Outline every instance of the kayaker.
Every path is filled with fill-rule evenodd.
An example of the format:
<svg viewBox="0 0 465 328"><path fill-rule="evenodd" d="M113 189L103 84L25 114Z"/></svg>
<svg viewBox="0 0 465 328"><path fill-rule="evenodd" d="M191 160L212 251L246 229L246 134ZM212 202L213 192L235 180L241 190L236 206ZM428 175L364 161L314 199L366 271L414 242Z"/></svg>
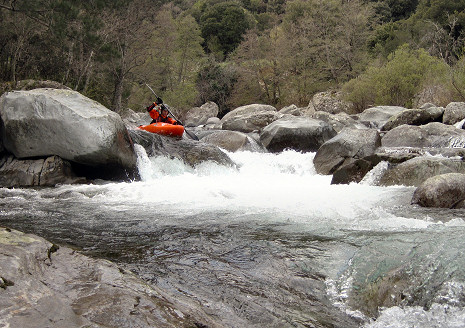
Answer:
<svg viewBox="0 0 465 328"><path fill-rule="evenodd" d="M151 123L150 124L159 122L172 124L175 125L181 124L172 118L168 117L169 112L168 111L168 110L163 103L162 99L158 97L156 101L152 104L146 108L150 115L152 119ZM156 109L159 108L160 112Z"/></svg>

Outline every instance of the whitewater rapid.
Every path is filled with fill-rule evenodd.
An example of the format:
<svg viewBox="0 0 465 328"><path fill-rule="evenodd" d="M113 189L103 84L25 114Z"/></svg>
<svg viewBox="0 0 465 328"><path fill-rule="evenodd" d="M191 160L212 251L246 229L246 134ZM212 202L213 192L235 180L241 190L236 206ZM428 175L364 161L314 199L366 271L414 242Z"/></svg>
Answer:
<svg viewBox="0 0 465 328"><path fill-rule="evenodd" d="M88 252L107 253L97 250L106 243L125 251L128 243L143 249L143 259L130 257L125 263L139 273L167 288L202 295L197 297L211 306L218 301L210 288L204 288L200 282L179 283L187 277L194 280L196 276L179 269L178 264L205 257L204 249L218 253L212 258L228 263L228 269L218 267L218 261L203 270L192 264L190 271L199 270L199 277L212 270L250 277L242 282L249 285L246 295L265 279L257 268L281 267L280 271L271 271L278 281L297 271L305 272L314 270L325 277L323 286L325 295L317 295L321 299L328 298L337 309L361 322L363 327L465 327L464 296L465 278L462 274L465 223L463 211L429 210L410 205L414 188L402 186L382 187L371 185L369 181L376 181L376 175L361 184L331 185L331 177L316 174L313 164L314 153L287 151L277 154L253 152L227 153L237 165L229 168L209 161L193 168L177 160L164 157L148 157L142 147L136 145L141 181L84 185L68 185L39 189L0 189L1 202L0 223L59 238ZM351 307L350 291L356 286L382 277L396 266L420 274L417 291L437 288L434 295L419 295L426 300L382 309L378 318L370 318ZM226 279L218 283L219 290L234 288L220 308L231 316L226 323L236 322L241 327L240 315L227 299L242 294ZM293 315L286 313L285 303L279 305L281 296L270 291L276 299L275 310L266 310L280 318ZM165 268L167 276L158 277L150 272L154 262ZM302 273L298 273L281 292L287 292ZM143 234L147 240L143 246L137 238ZM236 268L237 257L245 268ZM262 300L252 304L262 307L266 302ZM215 240L220 230L225 239ZM235 249L235 256L229 256L230 249ZM77 236L87 236L81 241L76 241ZM31 228L31 220L38 223ZM281 254L275 261L274 253ZM301 297L296 292L294 301ZM156 242L150 238L157 234ZM59 237L69 232L69 237Z"/></svg>

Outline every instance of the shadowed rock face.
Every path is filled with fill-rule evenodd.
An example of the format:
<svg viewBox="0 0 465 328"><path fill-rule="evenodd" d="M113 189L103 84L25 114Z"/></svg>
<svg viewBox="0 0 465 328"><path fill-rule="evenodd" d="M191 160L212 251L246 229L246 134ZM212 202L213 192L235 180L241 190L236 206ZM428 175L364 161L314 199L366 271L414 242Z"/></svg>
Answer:
<svg viewBox="0 0 465 328"><path fill-rule="evenodd" d="M10 327L48 327L52 328L65 327L104 327L127 328L138 327L142 328L157 327L220 327L198 306L177 296L176 298L159 289L149 286L129 272L107 261L88 258L66 247L58 247L39 237L0 227L0 325Z"/></svg>
<svg viewBox="0 0 465 328"><path fill-rule="evenodd" d="M42 157L57 155L64 159L85 165L96 166L108 165L125 169L134 169L136 164L136 157L133 146L126 129L119 115L107 109L100 104L76 92L68 90L46 89L36 89L29 91L15 91L4 94L0 99L0 113L3 124L3 141L5 149L19 158Z"/></svg>

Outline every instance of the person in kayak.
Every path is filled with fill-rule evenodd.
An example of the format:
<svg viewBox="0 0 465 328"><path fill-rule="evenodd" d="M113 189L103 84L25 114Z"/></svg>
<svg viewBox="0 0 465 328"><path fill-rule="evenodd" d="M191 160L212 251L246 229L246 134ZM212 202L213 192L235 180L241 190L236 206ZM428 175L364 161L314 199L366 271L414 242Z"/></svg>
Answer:
<svg viewBox="0 0 465 328"><path fill-rule="evenodd" d="M152 119L151 123L150 124L159 122L172 124L175 125L180 125L180 123L172 118L168 117L169 112L168 111L168 110L163 103L162 99L161 98L157 98L157 100L151 104L151 105L146 108L150 115ZM156 109L159 108L160 112Z"/></svg>

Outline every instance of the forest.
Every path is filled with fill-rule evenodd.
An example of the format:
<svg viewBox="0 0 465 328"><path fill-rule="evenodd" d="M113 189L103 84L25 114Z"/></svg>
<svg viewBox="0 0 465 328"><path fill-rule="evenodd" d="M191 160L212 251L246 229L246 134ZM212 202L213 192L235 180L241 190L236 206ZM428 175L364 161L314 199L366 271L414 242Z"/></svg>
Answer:
<svg viewBox="0 0 465 328"><path fill-rule="evenodd" d="M307 106L314 93L330 90L341 91L346 100L353 102L355 112L378 104L411 107L429 101L441 106L453 101L465 101L465 0L151 0L0 0L0 83L3 89L14 88L18 81L27 79L56 81L78 91L117 112L128 107L139 112L154 100L146 83L180 113L211 100L219 104L221 116L237 106L253 103L266 103L280 108L288 105Z"/></svg>

